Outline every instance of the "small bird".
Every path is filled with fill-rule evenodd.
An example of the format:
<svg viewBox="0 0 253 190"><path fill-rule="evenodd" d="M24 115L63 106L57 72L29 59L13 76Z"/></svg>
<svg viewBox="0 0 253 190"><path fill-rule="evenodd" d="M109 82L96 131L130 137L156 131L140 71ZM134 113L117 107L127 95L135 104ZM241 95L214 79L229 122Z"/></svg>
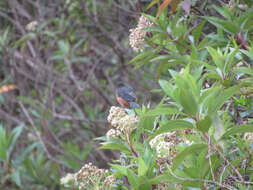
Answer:
<svg viewBox="0 0 253 190"><path fill-rule="evenodd" d="M116 91L116 98L119 104L123 107L129 108L131 109L140 108L140 107L136 102L137 99L133 89L131 86L120 83L119 86L119 87Z"/></svg>

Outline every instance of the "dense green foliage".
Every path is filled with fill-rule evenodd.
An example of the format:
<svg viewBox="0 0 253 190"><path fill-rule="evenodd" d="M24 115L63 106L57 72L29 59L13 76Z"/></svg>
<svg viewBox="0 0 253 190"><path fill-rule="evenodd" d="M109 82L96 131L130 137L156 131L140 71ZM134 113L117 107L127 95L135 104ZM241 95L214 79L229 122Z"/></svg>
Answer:
<svg viewBox="0 0 253 190"><path fill-rule="evenodd" d="M85 163L90 161L101 167L111 167L108 176L94 176L96 181L83 189L133 189L137 190L160 189L253 189L253 68L253 3L249 0L226 1L168 0L160 1L156 0L122 1L83 0L57 1L24 1L12 0L0 2L0 15L1 21L0 41L0 189L72 189L81 184L71 181L60 185L60 179L67 173L77 172ZM95 137L103 136L108 129L106 121L109 106L116 105L114 95L116 84L119 80L129 83L136 89L142 109L127 110L128 125L133 117L139 122L133 122L134 129L126 130L116 137L101 137L96 140L103 141L100 150L95 149L98 145L98 141L90 141ZM136 30L130 30L130 44L128 39L130 24L136 21L141 13L149 22L146 28L139 24ZM118 181L112 186L105 186L104 178L112 175ZM138 45L136 55L132 60L134 47L137 40L142 40Z"/></svg>
<svg viewBox="0 0 253 190"><path fill-rule="evenodd" d="M143 15L155 24L146 29L149 33L146 38L146 43L143 47L143 51L129 62L139 68L148 63L157 63L157 77L164 97L156 107L151 109L143 105L142 110L136 110L140 121L135 131L131 133L129 141L124 137L130 135L122 133L120 137L107 138L101 148L121 150L124 161L119 165L111 165L115 170L115 176L122 179L126 177L131 189L196 189L253 189L253 151L252 146L253 142L252 135L253 130L252 113L253 71L252 67L253 59L253 10L250 3L236 1L234 5L205 5L195 2L191 6L205 6L205 15L200 8L196 14L193 12L187 16L183 16L187 10L178 8L174 15L166 9L156 18L148 14ZM173 142L180 138L179 142Z"/></svg>

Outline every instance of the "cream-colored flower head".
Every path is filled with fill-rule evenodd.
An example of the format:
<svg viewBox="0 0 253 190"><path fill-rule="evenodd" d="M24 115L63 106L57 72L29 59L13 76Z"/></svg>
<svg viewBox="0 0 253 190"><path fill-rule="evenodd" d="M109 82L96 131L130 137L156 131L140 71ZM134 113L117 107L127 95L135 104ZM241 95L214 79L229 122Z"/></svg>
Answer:
<svg viewBox="0 0 253 190"><path fill-rule="evenodd" d="M65 184L69 184L67 183L71 182L75 180L74 175L75 174L68 173L64 178L63 176L60 180L60 183L64 185Z"/></svg>
<svg viewBox="0 0 253 190"><path fill-rule="evenodd" d="M154 24L147 19L147 18L142 15L139 19L137 27L139 28L143 28L150 27Z"/></svg>
<svg viewBox="0 0 253 190"><path fill-rule="evenodd" d="M126 115L127 115L124 109L120 107L118 107L112 106L110 109L109 114L107 118L108 122L112 124L117 122L117 120L119 120Z"/></svg>
<svg viewBox="0 0 253 190"><path fill-rule="evenodd" d="M172 132L163 133L158 135L153 139L149 143L151 147L156 149L157 155L160 158L166 158L170 157L171 159L176 155L177 151L175 147L177 145L183 141L177 134L179 133L176 131Z"/></svg>
<svg viewBox="0 0 253 190"><path fill-rule="evenodd" d="M127 115L120 119L118 125L118 129L124 133L126 136L126 134L130 135L133 130L135 129L137 124L138 124L139 120L137 116L133 114L129 115Z"/></svg>
<svg viewBox="0 0 253 190"><path fill-rule="evenodd" d="M247 139L251 141L253 144L253 133L245 133L244 135L244 139L247 140Z"/></svg>
<svg viewBox="0 0 253 190"><path fill-rule="evenodd" d="M104 183L105 187L110 188L115 185L117 181L116 182L116 178L112 175L108 176L107 176L104 181Z"/></svg>
<svg viewBox="0 0 253 190"><path fill-rule="evenodd" d="M121 132L117 129L110 129L106 134L107 140L115 138L118 138L120 136Z"/></svg>
<svg viewBox="0 0 253 190"><path fill-rule="evenodd" d="M34 21L30 22L30 23L25 26L27 27L25 27L27 31L32 32L34 32L37 28L38 26L38 22L37 21Z"/></svg>
<svg viewBox="0 0 253 190"><path fill-rule="evenodd" d="M109 130L106 135L107 137L107 139L109 139L113 137L118 137L120 136L119 132L123 133L125 135L130 135L131 133L136 127L139 121L139 118L135 115L134 114L128 115L127 114L123 108L112 106L109 112L109 115L107 119L110 123L112 127L115 130Z"/></svg>
<svg viewBox="0 0 253 190"><path fill-rule="evenodd" d="M130 33L129 37L130 45L133 49L134 51L138 51L142 50L144 45L145 37L147 33L147 31L145 31L145 28L150 27L154 24L147 19L147 18L142 15L139 19L137 27L133 29L130 29Z"/></svg>
<svg viewBox="0 0 253 190"><path fill-rule="evenodd" d="M100 169L95 166L91 163L87 164L86 164L75 174L74 175L75 181L78 183L79 189L87 188L88 187L96 184L100 181L104 181L105 177L106 179L106 175L108 172L108 170L102 169Z"/></svg>

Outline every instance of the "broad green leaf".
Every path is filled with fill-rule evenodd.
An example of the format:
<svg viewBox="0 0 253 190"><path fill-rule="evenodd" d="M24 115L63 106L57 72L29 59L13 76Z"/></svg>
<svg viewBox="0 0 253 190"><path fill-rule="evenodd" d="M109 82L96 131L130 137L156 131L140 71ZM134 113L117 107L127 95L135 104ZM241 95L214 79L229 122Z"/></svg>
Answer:
<svg viewBox="0 0 253 190"><path fill-rule="evenodd" d="M118 165L114 164L110 164L111 167L116 169L119 173L125 176L127 176L127 172L128 168L125 166Z"/></svg>
<svg viewBox="0 0 253 190"><path fill-rule="evenodd" d="M208 113L210 113L211 114L216 112L217 111L224 105L225 101L229 99L230 98L239 91L240 87L241 86L234 86L232 87L231 87L222 91L221 90L219 97L218 95L216 99L213 103L212 101L212 105L210 105L210 110L209 108Z"/></svg>
<svg viewBox="0 0 253 190"><path fill-rule="evenodd" d="M242 49L240 49L240 53L241 52L247 56L252 60L253 60L253 48L250 49L251 51L246 50Z"/></svg>
<svg viewBox="0 0 253 190"><path fill-rule="evenodd" d="M196 101L196 100L193 95L189 90L185 89L180 89L179 91L179 95L178 99L185 112L186 113L192 116L196 116L196 115L198 112L198 105Z"/></svg>
<svg viewBox="0 0 253 190"><path fill-rule="evenodd" d="M139 185L138 182L138 176L132 171L134 170L128 169L127 170L127 177L130 184L131 188L133 188L133 189Z"/></svg>
<svg viewBox="0 0 253 190"><path fill-rule="evenodd" d="M222 121L218 115L219 114L214 114L211 119L212 119L212 124L214 129L214 133L213 135L216 141L219 141L222 136L223 134L224 136L225 130L225 129L223 125Z"/></svg>
<svg viewBox="0 0 253 190"><path fill-rule="evenodd" d="M246 67L237 67L233 69L235 72L241 72L246 74L253 75L253 69Z"/></svg>
<svg viewBox="0 0 253 190"><path fill-rule="evenodd" d="M202 18L204 18L214 25L218 28L222 28L225 31L231 34L235 34L239 32L239 27L235 22L226 20L223 20L216 17L209 17L205 16Z"/></svg>
<svg viewBox="0 0 253 190"><path fill-rule="evenodd" d="M190 146L185 148L184 150L177 154L175 158L173 160L173 164L172 168L173 170L177 168L180 164L181 163L183 162L188 155L198 153L206 149L209 146L206 144L194 144Z"/></svg>
<svg viewBox="0 0 253 190"><path fill-rule="evenodd" d="M134 70L136 70L143 66L143 65L147 63L152 59L158 56L154 54L152 55L151 55L142 60L135 63Z"/></svg>
<svg viewBox="0 0 253 190"><path fill-rule="evenodd" d="M140 157L138 159L138 176L141 177L139 176L144 176L146 173L148 169L148 168L145 163L143 159Z"/></svg>
<svg viewBox="0 0 253 190"><path fill-rule="evenodd" d="M153 50L151 51L147 51L139 54L131 60L130 61L128 64L132 64L142 59L143 59L148 56L153 54Z"/></svg>
<svg viewBox="0 0 253 190"><path fill-rule="evenodd" d="M230 54L226 56L228 56L226 59L224 69L226 74L231 71L231 70L233 66L233 61L235 57L238 52L239 49L234 49L229 53Z"/></svg>
<svg viewBox="0 0 253 190"><path fill-rule="evenodd" d="M155 133L151 136L150 136L149 140L153 139L156 136L162 133L173 131L181 129L192 129L194 128L193 124L187 121L183 120L169 120L169 121L162 125L161 125L159 129L155 131Z"/></svg>
<svg viewBox="0 0 253 190"><path fill-rule="evenodd" d="M167 81L165 80L159 80L159 83L161 87L168 96L172 97L173 86Z"/></svg>
<svg viewBox="0 0 253 190"><path fill-rule="evenodd" d="M138 124L137 132L138 134L142 132L141 129L143 129L152 130L154 126L154 124L155 116L142 116L141 115L140 120Z"/></svg>
<svg viewBox="0 0 253 190"><path fill-rule="evenodd" d="M225 138L229 136L230 135L234 135L240 133L244 133L248 132L253 133L253 124L246 124L242 125L234 125L227 131L223 134L222 138Z"/></svg>
<svg viewBox="0 0 253 190"><path fill-rule="evenodd" d="M155 116L164 114L165 115L171 115L181 113L178 109L174 108L166 107L158 107L152 110L150 110L144 115L149 116Z"/></svg>
<svg viewBox="0 0 253 190"><path fill-rule="evenodd" d="M199 40L201 33L202 35L202 30L206 22L207 21L203 21L202 23L197 26L197 27L192 30L192 34L194 38L194 42L197 43Z"/></svg>
<svg viewBox="0 0 253 190"><path fill-rule="evenodd" d="M232 20L233 18L233 14L231 10L227 7L226 6L220 7L219 7L215 5L213 5L213 6L217 12L220 12L218 13L227 19L231 21L234 21Z"/></svg>
<svg viewBox="0 0 253 190"><path fill-rule="evenodd" d="M121 141L117 139L113 139L107 142L103 143L102 142L102 146L98 148L101 149L110 149L123 151L130 152L130 150L127 144L126 143Z"/></svg>
<svg viewBox="0 0 253 190"><path fill-rule="evenodd" d="M22 187L20 173L17 169L15 172L11 174L11 178L15 183L18 187Z"/></svg>
<svg viewBox="0 0 253 190"><path fill-rule="evenodd" d="M209 129L211 125L211 118L207 115L204 119L199 121L196 125L198 130L204 132L208 132Z"/></svg>
<svg viewBox="0 0 253 190"><path fill-rule="evenodd" d="M221 55L217 52L218 51L214 49L211 47L206 48L208 49L208 51L210 54L213 60L217 67L221 70L223 69L223 61Z"/></svg>

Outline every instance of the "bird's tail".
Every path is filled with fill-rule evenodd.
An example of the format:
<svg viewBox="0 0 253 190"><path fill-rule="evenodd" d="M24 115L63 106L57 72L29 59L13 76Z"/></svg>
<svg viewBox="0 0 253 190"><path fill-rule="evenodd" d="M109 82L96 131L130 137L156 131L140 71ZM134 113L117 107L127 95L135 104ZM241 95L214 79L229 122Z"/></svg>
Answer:
<svg viewBox="0 0 253 190"><path fill-rule="evenodd" d="M130 102L129 104L131 109L140 108L140 106L135 102Z"/></svg>

